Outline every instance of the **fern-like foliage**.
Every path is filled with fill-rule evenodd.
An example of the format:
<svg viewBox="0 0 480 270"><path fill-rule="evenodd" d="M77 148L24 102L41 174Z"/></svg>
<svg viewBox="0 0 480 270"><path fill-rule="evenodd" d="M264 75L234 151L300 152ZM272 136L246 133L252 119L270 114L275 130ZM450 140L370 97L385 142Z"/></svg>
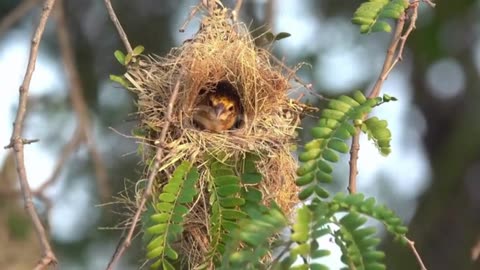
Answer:
<svg viewBox="0 0 480 270"><path fill-rule="evenodd" d="M395 238L405 243L405 235L407 228L401 224L401 219L385 206L376 204L375 199L371 198L366 199L362 194L347 194L339 193L329 203L323 200L315 199L308 205L298 209L296 220L292 227L293 231L290 240L296 244L288 249L289 255L271 269L315 269L324 270L329 268L315 260L329 255L330 251L320 248L317 239L327 235L331 235L342 252L341 260L347 267L342 269L380 270L385 268L384 261L385 253L376 249L381 240L376 236L376 227L364 227L367 218L372 218L383 223L388 231L395 236ZM342 218L336 219L338 213L347 213Z"/></svg>
<svg viewBox="0 0 480 270"><path fill-rule="evenodd" d="M289 256L285 257L280 265L279 269L317 269L319 270L328 269L328 267L317 262L313 262L313 260L330 255L330 250L320 249L317 239L327 233L321 235L317 234L319 227L315 225L317 216L311 210L311 209L306 205L298 209L296 220L292 227L292 233L290 237L291 241L296 244L289 250ZM299 259L301 259L302 263L291 266ZM324 219L324 214L319 219Z"/></svg>
<svg viewBox="0 0 480 270"><path fill-rule="evenodd" d="M169 261L178 259L178 254L171 246L172 242L177 241L183 230L183 225L184 217L188 211L187 204L192 203L197 193L194 185L199 178L199 174L196 168L192 168L189 162L184 161L177 167L168 183L162 189L162 191L158 197L158 201L154 208L154 214L150 216L150 223L155 224L146 229L146 234L152 237L147 247L147 259L156 259L156 262L152 264L151 268L156 269L160 267L165 270L175 269Z"/></svg>
<svg viewBox="0 0 480 270"><path fill-rule="evenodd" d="M340 221L334 222L340 227L334 234L336 244L341 248L342 252L341 260L349 267L344 269L357 269L361 270L368 269L385 269L385 266L382 260L384 257L384 253L376 250L376 246L380 243L380 239L374 236L376 232L375 227L360 228L368 219L355 212L350 212L341 218Z"/></svg>
<svg viewBox="0 0 480 270"><path fill-rule="evenodd" d="M391 151L390 147L391 135L386 121L373 117L364 120L372 108L396 99L387 95L382 98L367 98L359 91L355 91L351 97L344 95L330 101L323 111L319 121L311 130L314 139L306 144L299 158L301 165L297 171L298 177L296 183L301 189L299 197L305 204L297 209L295 221L290 225L291 235L286 241L278 238L279 233L286 224L279 213L272 212L275 207L268 208L260 204L262 197L261 192L253 187L262 178L256 171L254 159L250 157L245 158L243 168L242 181L243 187L240 192L240 197L245 199L243 205L236 205L248 215L240 222L240 226L230 231L228 243L222 258L222 269L307 269L324 270L329 269L326 265L319 263L318 259L329 255L330 251L321 248L318 239L324 236L330 235L343 252L341 259L349 269L385 269L383 252L377 250L379 239L375 237L376 228L363 226L368 218L375 219L383 223L388 231L401 241L405 240L406 227L402 225L401 220L390 210L384 206L378 205L372 197L367 199L361 194L346 195L341 193L332 198L324 186L332 182L333 163L338 162L340 155L349 152L347 141L359 130L367 134L383 155L388 155ZM267 252L273 250L273 260L268 263L261 262ZM227 175L234 173L223 168L218 170ZM338 220L338 213L345 214Z"/></svg>
<svg viewBox="0 0 480 270"><path fill-rule="evenodd" d="M350 150L346 141L356 134L358 129L368 134L382 154L387 155L391 152L390 146L391 134L387 127L387 122L374 117L364 120L365 116L376 106L394 99L390 97L369 99L357 90L351 97L344 95L330 101L324 110L318 123L311 131L314 139L306 144L303 152L299 155L299 159L302 163L297 172L299 177L295 183L303 189L299 194L300 199L307 202L307 206L300 208L297 213L297 219L293 226L291 240L296 243L289 251L289 256L282 260L280 269L329 269L324 265L314 260L328 255L329 251L320 248L317 239L326 235L332 235L343 254L342 260L347 266L353 269L385 269L382 260L385 254L376 250L376 246L380 240L374 236L376 231L374 227L363 227L368 216L382 221L397 238L402 238L401 234L406 232L400 221L391 211L384 207L375 205L375 201L371 199L365 200L363 195L338 195L330 200L326 200L330 195L323 186L333 181L333 170L332 163L338 162L340 154L345 154ZM338 221L335 214L346 211L345 216ZM331 229L332 225L336 225L337 229ZM299 257L303 263L298 263Z"/></svg>
<svg viewBox="0 0 480 270"><path fill-rule="evenodd" d="M357 133L356 125L362 127L364 131L377 141L381 151L387 155L390 151L390 144L391 136L386 124L375 118L373 118L363 121L364 116L370 112L372 108L383 102L382 98L367 99L360 91L355 91L352 97L343 95L336 99L331 100L323 111L320 119L318 123L311 131L312 135L315 139L306 144L303 152L298 156L302 164L297 171L299 177L296 181L296 184L303 188L298 197L302 200L306 200L312 196L323 199L328 198L329 194L321 185L331 183L333 179L332 173L333 169L331 163L339 162L339 154L346 154L349 150L349 145L345 142Z"/></svg>
<svg viewBox="0 0 480 270"><path fill-rule="evenodd" d="M329 204L329 208L333 211L338 212L344 211L345 212L355 212L372 218L383 223L388 232L389 232L393 235L395 239L405 244L405 235L408 229L403 225L401 220L394 212L384 205L377 205L375 198L367 198L366 200L364 194L353 194L347 195L342 193L338 193Z"/></svg>
<svg viewBox="0 0 480 270"><path fill-rule="evenodd" d="M259 212L255 214L256 219L246 218L239 222L239 227L230 234L230 240L223 255L221 269L238 270L249 269L253 270L266 268L262 260L273 248L271 239L278 235L284 229L287 224L287 220L278 207L273 207L263 213Z"/></svg>
<svg viewBox="0 0 480 270"><path fill-rule="evenodd" d="M210 202L211 206L210 227L210 234L211 240L210 244L211 248L208 258L213 260L214 263L218 263L221 255L225 250L225 244L229 239L228 235L232 231L237 228L237 221L247 216L243 211L239 208L245 204L245 199L240 196L241 186L241 180L235 173L231 166L220 162L214 161L210 166L210 171L212 179L210 190Z"/></svg>
<svg viewBox="0 0 480 270"><path fill-rule="evenodd" d="M354 194L346 195L339 192L327 206L322 205L323 209L327 208L331 217L331 222L339 227L333 234L336 243L342 250L342 255L341 260L351 269L386 269L383 260L386 255L382 252L377 250L376 247L381 240L374 236L377 230L373 227L362 227L369 217L381 222L385 225L385 227L396 239L405 244L405 235L407 228L403 226L400 218L384 205L378 205L373 197L365 199L364 194ZM338 221L332 214L346 211L347 214Z"/></svg>
<svg viewBox="0 0 480 270"><path fill-rule="evenodd" d="M399 19L408 7L410 2L407 0L369 0L369 1L362 3L358 9L356 10L352 19L352 22L360 26L360 33L381 32L379 31L390 32L392 27L384 20L389 19Z"/></svg>

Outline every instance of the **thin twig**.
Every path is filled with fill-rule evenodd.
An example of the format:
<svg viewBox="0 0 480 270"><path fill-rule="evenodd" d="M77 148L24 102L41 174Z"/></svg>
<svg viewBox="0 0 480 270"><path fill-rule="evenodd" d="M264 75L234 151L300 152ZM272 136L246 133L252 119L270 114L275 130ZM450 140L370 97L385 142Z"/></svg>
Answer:
<svg viewBox="0 0 480 270"><path fill-rule="evenodd" d="M102 202L106 201L110 195L110 192L108 184L108 175L102 159L96 148L94 139L91 131L92 125L88 109L83 93L83 89L79 73L76 67L75 59L72 45L70 39L64 12L62 1L59 1L58 6L58 10L56 19L58 23L57 30L59 45L65 70L70 86L70 99L78 120L78 128L81 132L91 156L94 166L97 184Z"/></svg>
<svg viewBox="0 0 480 270"><path fill-rule="evenodd" d="M406 237L405 236L405 240L406 240L408 245L414 254L421 268L421 270L427 270L427 269L422 260L421 257L415 247L415 243Z"/></svg>
<svg viewBox="0 0 480 270"><path fill-rule="evenodd" d="M327 98L315 91L314 92L313 86L311 83L307 83L301 79L297 74L296 76L296 71L299 69L293 69L287 66L283 61L272 55L271 54L271 59L273 60L289 73L289 76L292 76L295 81L300 84L308 91L313 95L323 100L328 100L328 98Z"/></svg>
<svg viewBox="0 0 480 270"><path fill-rule="evenodd" d="M214 11L217 7L223 7L223 5L220 0L201 0L201 2L207 9L210 15L212 15Z"/></svg>
<svg viewBox="0 0 480 270"><path fill-rule="evenodd" d="M114 24L121 39L127 51L127 53L132 53L132 48L129 42L125 32L122 27L114 11L110 0L104 0L105 5L109 14L110 18Z"/></svg>
<svg viewBox="0 0 480 270"><path fill-rule="evenodd" d="M243 0L237 0L236 3L234 10L232 12L234 22L235 22L239 19L238 18L242 4L243 4Z"/></svg>
<svg viewBox="0 0 480 270"><path fill-rule="evenodd" d="M404 48L406 41L408 37L415 28L415 23L417 19L418 15L418 8L419 2L417 1L412 3L409 9L411 12L410 18L410 22L407 29L404 34L400 37L397 55L389 70L385 74L385 76L387 76L395 66L396 64L402 60ZM381 79L385 80L387 78L385 77Z"/></svg>
<svg viewBox="0 0 480 270"><path fill-rule="evenodd" d="M437 5L430 0L421 0L431 6L433 8Z"/></svg>
<svg viewBox="0 0 480 270"><path fill-rule="evenodd" d="M25 0L22 2L10 12L1 20L0 25L0 37L14 24L21 19L24 18L25 14L28 12L37 4L38 0Z"/></svg>
<svg viewBox="0 0 480 270"><path fill-rule="evenodd" d="M44 253L40 262L36 265L35 269L44 269L49 265L58 263L56 257L51 247L45 230L33 204L32 200L32 196L25 167L24 154L24 141L21 136L27 108L28 94L31 79L34 71L40 43L47 21L56 0L46 0L44 4L39 22L32 39L28 63L25 75L22 84L19 89L19 103L18 107L11 139L11 144L15 153L16 166L26 210L29 214L38 236Z"/></svg>
<svg viewBox="0 0 480 270"><path fill-rule="evenodd" d="M201 7L201 3L193 7L193 8L190 12L188 17L179 30L179 32L184 32L187 26L196 14L200 9Z"/></svg>
<svg viewBox="0 0 480 270"><path fill-rule="evenodd" d="M127 248L130 246L135 229L138 222L141 214L144 210L146 202L150 197L152 192L152 187L155 179L158 173L160 167L160 163L163 158L165 148L164 143L168 131L170 126L173 108L178 95L182 73L177 80L168 104L167 109L165 121L163 126L161 132L159 139L154 143L159 146L156 152L154 164L152 166L149 170L149 175L147 185L144 190L142 197L135 214L133 218L127 235L123 241L120 247L116 250L109 263L106 270L112 270L115 265L121 257Z"/></svg>
<svg viewBox="0 0 480 270"><path fill-rule="evenodd" d="M289 251L294 242L290 240L290 241L286 242L284 247L278 255L274 258L270 264L272 266L277 264L287 252L288 251Z"/></svg>
<svg viewBox="0 0 480 270"><path fill-rule="evenodd" d="M104 203L108 201L111 195L110 185L109 183L108 172L104 161L93 140L89 140L87 137L87 147L94 167L95 177L97 182L98 194L100 198L100 201Z"/></svg>
<svg viewBox="0 0 480 270"><path fill-rule="evenodd" d="M60 155L54 168L51 175L47 179L42 185L32 193L37 196L43 193L45 189L53 184L58 178L69 156L77 149L80 144L82 140L82 135L81 130L77 127L69 142L64 145Z"/></svg>
<svg viewBox="0 0 480 270"><path fill-rule="evenodd" d="M270 31L274 32L275 27L274 22L275 0L267 0L267 1L265 9L265 23L268 28Z"/></svg>
<svg viewBox="0 0 480 270"><path fill-rule="evenodd" d="M405 13L400 16L397 22L395 33L392 37L384 62L381 72L368 98L373 98L377 97L380 93L383 84L390 73L393 67L396 63L394 61L395 57L395 53L397 50L401 38L405 23Z"/></svg>
<svg viewBox="0 0 480 270"><path fill-rule="evenodd" d="M81 133L78 128L77 128L72 137L67 144L65 144L58 159L56 164L50 176L43 182L41 186L36 189L32 191L32 196L34 196L45 202L45 198L44 193L45 189L53 184L57 180L66 161L73 151L77 148L80 143L82 138ZM0 196L18 196L22 195L21 191L11 189L13 190L0 190Z"/></svg>

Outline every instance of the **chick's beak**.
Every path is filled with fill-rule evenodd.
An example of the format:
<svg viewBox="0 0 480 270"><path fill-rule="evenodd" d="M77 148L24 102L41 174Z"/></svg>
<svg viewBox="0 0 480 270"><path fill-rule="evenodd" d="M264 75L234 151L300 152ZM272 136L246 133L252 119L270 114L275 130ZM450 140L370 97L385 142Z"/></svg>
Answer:
<svg viewBox="0 0 480 270"><path fill-rule="evenodd" d="M224 112L225 108L224 104L221 103L217 105L214 108L215 114L218 119L220 115Z"/></svg>

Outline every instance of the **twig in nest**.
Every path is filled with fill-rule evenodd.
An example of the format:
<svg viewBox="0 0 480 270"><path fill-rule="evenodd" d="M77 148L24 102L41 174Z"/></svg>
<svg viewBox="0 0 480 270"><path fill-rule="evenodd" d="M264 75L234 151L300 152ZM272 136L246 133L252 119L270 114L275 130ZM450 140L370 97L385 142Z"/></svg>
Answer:
<svg viewBox="0 0 480 270"><path fill-rule="evenodd" d="M315 91L312 84L304 82L301 78L296 75L296 70L297 72L298 68L293 69L289 67L281 60L272 55L271 58L273 60L289 73L288 76L293 76L294 80L303 86L308 91L313 95L323 100L328 100L327 98L320 94Z"/></svg>
<svg viewBox="0 0 480 270"><path fill-rule="evenodd" d="M237 0L236 3L234 10L232 11L233 19L235 22L239 19L238 18L240 11L243 1L244 0Z"/></svg>
<svg viewBox="0 0 480 270"><path fill-rule="evenodd" d="M104 0L105 5L109 14L110 18L114 24L121 39L127 51L127 53L132 53L132 48L129 42L125 32L122 27L114 11L110 0Z"/></svg>
<svg viewBox="0 0 480 270"><path fill-rule="evenodd" d="M160 167L160 163L163 157L164 153L164 149L163 145L166 138L167 132L170 126L172 115L173 108L178 95L182 74L177 80L168 104L166 116L164 124L162 128L161 133L159 139L154 143L159 146L156 152L154 164L152 166L149 170L149 175L147 185L144 190L140 203L133 218L127 235L117 250L116 250L107 267L107 270L111 270L122 256L126 249L130 246L133 235L137 224L144 209L146 202L150 197L152 192L153 183L158 173Z"/></svg>
<svg viewBox="0 0 480 270"><path fill-rule="evenodd" d="M186 30L185 29L189 23L193 18L195 15L200 9L201 3L200 3L193 8L189 14L188 18L186 20L179 30L179 32L183 32L182 33Z"/></svg>
<svg viewBox="0 0 480 270"><path fill-rule="evenodd" d="M56 0L46 0L44 4L39 22L32 39L29 58L26 72L22 83L19 89L19 102L10 144L12 145L14 150L17 170L26 210L30 216L43 250L43 256L40 262L36 265L35 269L43 269L52 264L56 264L57 260L48 240L48 236L32 202L32 195L28 181L25 167L24 154L24 139L21 138L27 108L28 94L30 84L34 69L40 43L45 27L46 23Z"/></svg>
<svg viewBox="0 0 480 270"><path fill-rule="evenodd" d="M220 0L201 0L202 4L208 9L209 14L213 14L214 10L219 6L223 8L223 5Z"/></svg>

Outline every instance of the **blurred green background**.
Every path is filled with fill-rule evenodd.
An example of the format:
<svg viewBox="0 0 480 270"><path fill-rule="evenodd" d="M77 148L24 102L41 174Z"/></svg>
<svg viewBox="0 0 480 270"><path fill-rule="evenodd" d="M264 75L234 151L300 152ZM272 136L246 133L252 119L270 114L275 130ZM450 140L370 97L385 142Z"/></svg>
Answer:
<svg viewBox="0 0 480 270"><path fill-rule="evenodd" d="M398 98L398 102L386 104L374 112L378 117L388 120L393 134L393 153L387 158L380 156L369 141L362 137L359 164L359 191L377 198L396 211L410 227L408 235L414 241L428 269L480 269L477 246L480 239L480 82L480 0L438 0L434 10L422 2L416 29L409 38L403 60L389 77L382 91ZM103 1L85 0L80 1L66 0L64 4L69 31L84 95L92 122L91 131L108 176L104 186L98 182L98 161L92 158L84 143L66 160L57 180L42 193L48 200L37 197L34 202L48 227L61 269L105 269L122 232L114 229L130 214L129 210L117 204L98 205L115 199L101 197L105 192L116 197L126 189L132 191L143 170L136 152L137 143L123 135L130 135L135 123L134 96L108 79L110 74L122 74L123 70L113 56L115 49L125 50L107 14ZM383 32L364 37L349 20L362 1L314 0L295 1L282 0L244 0L240 18L252 29L270 29L274 32L289 32L292 36L275 44L273 52L291 66L304 61L312 66L304 66L298 73L305 81L312 82L315 90L325 96L335 96L358 89L369 90L381 68L390 36ZM69 87L57 42L56 23L52 15L45 31L31 88L25 137L41 139L39 143L26 146L26 169L34 191L51 175L64 146L71 138L78 121L69 98ZM113 1L113 5L132 45L143 45L148 53L163 54L192 36L198 28L199 18L192 19L184 34L178 31L197 1L167 0L139 0L135 1ZM36 237L23 210L22 199L10 190L17 189L14 162L6 150L0 153L0 269L32 269L39 257L40 251ZM0 143L8 144L18 100L18 88L25 72L31 36L38 22L41 9L40 0L11 27L0 29ZM394 243L387 236L381 246L386 252L388 269L418 269L417 261L409 250ZM117 269L137 269L143 263L141 241L135 241ZM346 192L348 165L346 159L336 176L336 190ZM0 23L22 2L17 0L1 0L0 5ZM334 253L328 264L334 269L340 268L338 252ZM322 102L307 92L304 99L321 106ZM306 129L316 118L306 118L303 124ZM304 90L294 84L294 95ZM226 6L233 7L235 1L223 1ZM301 132L300 141L308 138L308 133Z"/></svg>

